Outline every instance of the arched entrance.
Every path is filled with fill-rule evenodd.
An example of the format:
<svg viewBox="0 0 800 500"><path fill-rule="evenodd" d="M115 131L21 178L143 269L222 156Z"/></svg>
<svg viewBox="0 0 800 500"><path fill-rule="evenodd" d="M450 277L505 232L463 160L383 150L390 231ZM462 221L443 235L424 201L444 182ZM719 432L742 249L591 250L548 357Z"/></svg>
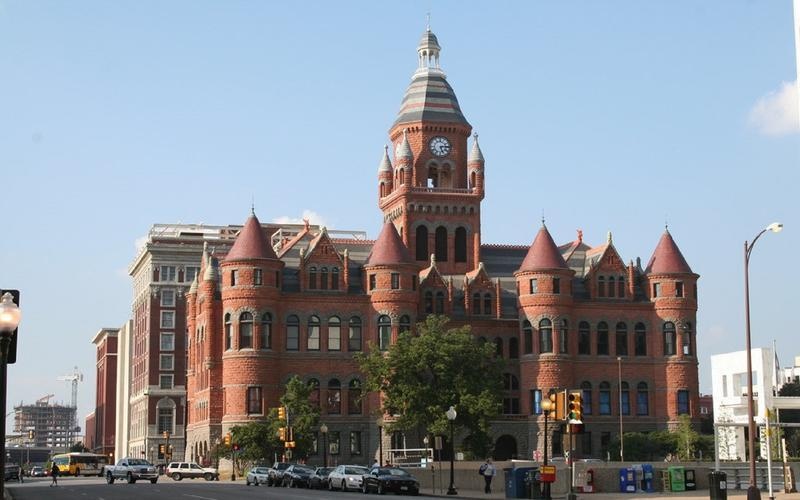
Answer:
<svg viewBox="0 0 800 500"><path fill-rule="evenodd" d="M494 447L493 459L499 461L504 461L517 457L517 443L515 438L510 435L502 435L497 440Z"/></svg>

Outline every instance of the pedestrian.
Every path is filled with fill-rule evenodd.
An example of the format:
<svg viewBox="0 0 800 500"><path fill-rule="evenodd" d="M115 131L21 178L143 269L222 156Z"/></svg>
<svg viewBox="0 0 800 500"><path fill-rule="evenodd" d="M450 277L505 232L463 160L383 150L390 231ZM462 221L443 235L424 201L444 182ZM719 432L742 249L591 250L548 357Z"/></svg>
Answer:
<svg viewBox="0 0 800 500"><path fill-rule="evenodd" d="M52 481L50 485L51 487L53 486L57 486L58 484L57 479L59 474L59 470L58 466L54 463L52 465L51 471Z"/></svg>
<svg viewBox="0 0 800 500"><path fill-rule="evenodd" d="M484 476L485 484L485 493L490 495L491 491L491 485L493 478L496 474L496 469L492 462L491 458L487 458L485 462L479 469L479 473Z"/></svg>
<svg viewBox="0 0 800 500"><path fill-rule="evenodd" d="M372 465L371 467L373 467L371 468L379 467L379 464L377 458Z"/></svg>

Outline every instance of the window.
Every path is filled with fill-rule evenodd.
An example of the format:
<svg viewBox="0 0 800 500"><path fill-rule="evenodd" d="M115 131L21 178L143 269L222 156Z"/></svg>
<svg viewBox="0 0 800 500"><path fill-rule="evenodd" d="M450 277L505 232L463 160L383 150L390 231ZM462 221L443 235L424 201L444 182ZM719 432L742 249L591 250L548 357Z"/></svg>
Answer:
<svg viewBox="0 0 800 500"><path fill-rule="evenodd" d="M159 369L162 370L169 371L174 370L174 355L170 354L161 354L160 356Z"/></svg>
<svg viewBox="0 0 800 500"><path fill-rule="evenodd" d="M692 355L692 324L688 322L684 322L682 326L682 353L687 356Z"/></svg>
<svg viewBox="0 0 800 500"><path fill-rule="evenodd" d="M199 267L191 266L187 266L185 269L185 277L184 282L193 282L199 271Z"/></svg>
<svg viewBox="0 0 800 500"><path fill-rule="evenodd" d="M227 312L224 317L225 346L225 350L230 350L232 347L232 333L231 314Z"/></svg>
<svg viewBox="0 0 800 500"><path fill-rule="evenodd" d="M588 322L583 321L579 323L578 332L578 354L587 355L591 354L590 330L590 326Z"/></svg>
<svg viewBox="0 0 800 500"><path fill-rule="evenodd" d="M445 227L439 226L435 232L435 256L437 261L441 262L445 262L448 260L447 243L447 231Z"/></svg>
<svg viewBox="0 0 800 500"><path fill-rule="evenodd" d="M173 351L175 343L174 344L175 337L174 333L168 332L162 332L160 335L160 351Z"/></svg>
<svg viewBox="0 0 800 500"><path fill-rule="evenodd" d="M350 431L350 455L361 455L361 432L357 431Z"/></svg>
<svg viewBox="0 0 800 500"><path fill-rule="evenodd" d="M618 297L623 298L624 298L626 294L625 291L626 291L625 286L625 281L624 277L620 276L618 279Z"/></svg>
<svg viewBox="0 0 800 500"><path fill-rule="evenodd" d="M504 376L504 389L508 393L504 396L503 403L503 413L509 415L515 415L520 413L519 399L518 394L514 394L519 390L519 382L517 376L507 373Z"/></svg>
<svg viewBox="0 0 800 500"><path fill-rule="evenodd" d="M416 260L421 261L426 261L429 259L428 244L428 231L427 227L423 226L419 226L416 230L416 236L415 240L416 246Z"/></svg>
<svg viewBox="0 0 800 500"><path fill-rule="evenodd" d="M532 409L532 414L539 415L542 413L541 403L542 401L542 391L539 389L532 389L531 392Z"/></svg>
<svg viewBox="0 0 800 500"><path fill-rule="evenodd" d="M400 317L399 324L399 333L408 332L412 331L411 330L411 321L409 316L408 315L404 315Z"/></svg>
<svg viewBox="0 0 800 500"><path fill-rule="evenodd" d="M519 359L519 341L517 337L513 337L509 339L509 359Z"/></svg>
<svg viewBox="0 0 800 500"><path fill-rule="evenodd" d="M531 324L528 320L524 320L522 328L523 332L523 342L524 354L532 354L532 328Z"/></svg>
<svg viewBox="0 0 800 500"><path fill-rule="evenodd" d="M467 238L466 229L462 227L458 227L455 231L455 239L454 243L455 245L455 262L467 262Z"/></svg>
<svg viewBox="0 0 800 500"><path fill-rule="evenodd" d="M435 300L435 312L438 314L444 314L444 292L440 291L436 293Z"/></svg>
<svg viewBox="0 0 800 500"><path fill-rule="evenodd" d="M333 267L331 271L331 289L334 290L339 290L339 270L337 267Z"/></svg>
<svg viewBox="0 0 800 500"><path fill-rule="evenodd" d="M238 270L232 270L230 274L231 278L230 280L231 284L231 286L236 286L237 284L238 274Z"/></svg>
<svg viewBox="0 0 800 500"><path fill-rule="evenodd" d="M341 350L341 336L340 319L335 316L328 319L328 351L337 351Z"/></svg>
<svg viewBox="0 0 800 500"><path fill-rule="evenodd" d="M351 317L349 325L348 351L361 351L362 342L361 323L360 318L356 317Z"/></svg>
<svg viewBox="0 0 800 500"><path fill-rule="evenodd" d="M161 328L166 328L171 329L175 328L175 311L161 311Z"/></svg>
<svg viewBox="0 0 800 500"><path fill-rule="evenodd" d="M160 305L163 307L175 307L175 290L161 290L161 301Z"/></svg>
<svg viewBox="0 0 800 500"><path fill-rule="evenodd" d="M320 275L320 287L323 291L328 289L328 271L327 267L322 267Z"/></svg>
<svg viewBox="0 0 800 500"><path fill-rule="evenodd" d="M176 281L176 266L160 266L160 281L165 282L163 281L172 282Z"/></svg>
<svg viewBox="0 0 800 500"><path fill-rule="evenodd" d="M679 415L687 415L690 413L689 406L689 390L678 390L677 395L677 411Z"/></svg>
<svg viewBox="0 0 800 500"><path fill-rule="evenodd" d="M546 318L539 321L539 353L548 353L552 352L552 322Z"/></svg>
<svg viewBox="0 0 800 500"><path fill-rule="evenodd" d="M248 414L263 414L262 405L262 387L248 387L247 392L247 410Z"/></svg>
<svg viewBox="0 0 800 500"><path fill-rule="evenodd" d="M257 286L263 285L263 270L258 268L256 268L255 270L254 268L254 273L253 278L254 282L253 284Z"/></svg>
<svg viewBox="0 0 800 500"><path fill-rule="evenodd" d="M383 315L378 318L378 341L380 351L387 351L391 342L391 321L389 316Z"/></svg>
<svg viewBox="0 0 800 500"><path fill-rule="evenodd" d="M396 290L400 288L400 274L398 273L391 273L391 289Z"/></svg>
<svg viewBox="0 0 800 500"><path fill-rule="evenodd" d="M560 278L553 278L553 294L560 294Z"/></svg>
<svg viewBox="0 0 800 500"><path fill-rule="evenodd" d="M586 382L581 383L582 399L582 410L583 414L590 415L592 414L592 387L590 382L586 381Z"/></svg>
<svg viewBox="0 0 800 500"><path fill-rule="evenodd" d="M582 455L587 456L592 456L592 439L591 432L584 432L581 436L581 451Z"/></svg>
<svg viewBox="0 0 800 500"><path fill-rule="evenodd" d="M249 312L244 312L240 314L239 321L239 349L253 348L253 315Z"/></svg>
<svg viewBox="0 0 800 500"><path fill-rule="evenodd" d="M616 293L615 284L615 279L613 276L608 278L608 286L607 293L608 297L612 298L615 297L615 291Z"/></svg>
<svg viewBox="0 0 800 500"><path fill-rule="evenodd" d="M174 408L169 408L159 407L158 410L158 434L162 434L166 432L173 433L173 420Z"/></svg>
<svg viewBox="0 0 800 500"><path fill-rule="evenodd" d="M630 415L630 397L629 386L628 382L621 382L620 394L621 412L624 415Z"/></svg>
<svg viewBox="0 0 800 500"><path fill-rule="evenodd" d="M320 350L320 320L318 316L313 315L310 316L308 321L307 344L307 350L312 351L316 351Z"/></svg>
<svg viewBox="0 0 800 500"><path fill-rule="evenodd" d="M647 348L646 329L643 323L640 322L635 325L635 356L647 356Z"/></svg>
<svg viewBox="0 0 800 500"><path fill-rule="evenodd" d="M722 396L724 397L728 397L728 392L727 375L722 375Z"/></svg>
<svg viewBox="0 0 800 500"><path fill-rule="evenodd" d="M416 291L417 287L418 280L418 276L416 275L412 275L412 291Z"/></svg>
<svg viewBox="0 0 800 500"><path fill-rule="evenodd" d="M628 346L627 325L623 322L618 322L616 326L616 355L628 355Z"/></svg>
<svg viewBox="0 0 800 500"><path fill-rule="evenodd" d="M370 274L369 277L369 290L374 290L376 287L376 275L374 274Z"/></svg>
<svg viewBox="0 0 800 500"><path fill-rule="evenodd" d="M357 378L350 381L348 388L348 414L353 415L359 415L362 413L361 394L362 394L361 383Z"/></svg>
<svg viewBox="0 0 800 500"><path fill-rule="evenodd" d="M299 348L299 319L296 315L292 315L287 318L286 333L286 349L289 351L297 351Z"/></svg>
<svg viewBox="0 0 800 500"><path fill-rule="evenodd" d="M559 353L564 354L568 353L568 320L562 318L560 322L560 326L559 345Z"/></svg>
<svg viewBox="0 0 800 500"><path fill-rule="evenodd" d="M275 271L275 284L276 288L281 288L281 271Z"/></svg>
<svg viewBox="0 0 800 500"><path fill-rule="evenodd" d="M494 340L496 356L502 358L504 354L503 341L501 338L495 338Z"/></svg>
<svg viewBox="0 0 800 500"><path fill-rule="evenodd" d="M660 296L660 283L653 283L652 288L652 297L655 298Z"/></svg>
<svg viewBox="0 0 800 500"><path fill-rule="evenodd" d="M491 294L487 293L483 296L484 302L483 308L484 306L483 313L485 315L491 315L492 313L492 298Z"/></svg>
<svg viewBox="0 0 800 500"><path fill-rule="evenodd" d="M309 289L313 289L311 290L317 289L317 269L315 266L311 266L309 270Z"/></svg>
<svg viewBox="0 0 800 500"><path fill-rule="evenodd" d="M534 279L530 279L529 283L530 287L530 294L534 294L538 293L538 282L536 278L532 278Z"/></svg>
<svg viewBox="0 0 800 500"><path fill-rule="evenodd" d="M520 403L518 397L504 397L503 400L503 414L508 415L516 415L520 414Z"/></svg>
<svg viewBox="0 0 800 500"><path fill-rule="evenodd" d="M328 433L328 445L329 451L328 449L330 455L339 455L340 451L340 432L336 431L332 431Z"/></svg>
<svg viewBox="0 0 800 500"><path fill-rule="evenodd" d="M159 389L172 389L173 387L174 375L170 374L160 374L159 377Z"/></svg>
<svg viewBox="0 0 800 500"><path fill-rule="evenodd" d="M327 391L327 414L341 414L341 382L337 379L331 379L328 384Z"/></svg>
<svg viewBox="0 0 800 500"><path fill-rule="evenodd" d="M598 279L598 297L602 297L601 298L606 296L605 289L605 278L601 275Z"/></svg>
<svg viewBox="0 0 800 500"><path fill-rule="evenodd" d="M641 381L637 386L637 415L643 416L649 414L649 396L647 383Z"/></svg>
<svg viewBox="0 0 800 500"><path fill-rule="evenodd" d="M425 312L428 313L433 313L433 293L430 291L426 291L424 295L424 302Z"/></svg>
<svg viewBox="0 0 800 500"><path fill-rule="evenodd" d="M663 345L664 355L676 355L676 334L675 327L674 323L670 322L665 322L662 328L663 332Z"/></svg>
<svg viewBox="0 0 800 500"><path fill-rule="evenodd" d="M261 322L261 342L260 349L270 349L271 347L272 316L268 311L262 315Z"/></svg>
<svg viewBox="0 0 800 500"><path fill-rule="evenodd" d="M609 355L609 350L608 326L606 322L599 322L597 329L597 355Z"/></svg>
<svg viewBox="0 0 800 500"><path fill-rule="evenodd" d="M311 390L310 392L309 399L311 406L318 408L320 407L320 385L319 380L313 378L309 380L308 385Z"/></svg>
<svg viewBox="0 0 800 500"><path fill-rule="evenodd" d="M611 415L611 397L610 384L604 381L600 383L599 388L599 415Z"/></svg>
<svg viewBox="0 0 800 500"><path fill-rule="evenodd" d="M676 282L675 285L676 289L675 293L677 298L678 297L684 297L684 291L683 282Z"/></svg>
<svg viewBox="0 0 800 500"><path fill-rule="evenodd" d="M481 297L480 293L474 293L472 297L472 313L475 315L480 315L481 313Z"/></svg>

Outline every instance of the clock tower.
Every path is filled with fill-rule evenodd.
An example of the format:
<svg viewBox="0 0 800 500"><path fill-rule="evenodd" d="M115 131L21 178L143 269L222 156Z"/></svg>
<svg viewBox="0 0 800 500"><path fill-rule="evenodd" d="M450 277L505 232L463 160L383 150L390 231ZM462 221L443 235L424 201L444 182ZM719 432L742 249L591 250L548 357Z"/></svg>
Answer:
<svg viewBox="0 0 800 500"><path fill-rule="evenodd" d="M379 205L386 221L394 224L415 261L424 266L434 256L440 273L448 274L463 274L478 267L480 240L480 203L484 195L484 161L475 135L469 150L468 141L472 128L462 113L456 96L439 65L440 46L436 36L427 28L418 46L418 67L404 96L398 116L389 132L394 152L394 164L385 153L379 169Z"/></svg>

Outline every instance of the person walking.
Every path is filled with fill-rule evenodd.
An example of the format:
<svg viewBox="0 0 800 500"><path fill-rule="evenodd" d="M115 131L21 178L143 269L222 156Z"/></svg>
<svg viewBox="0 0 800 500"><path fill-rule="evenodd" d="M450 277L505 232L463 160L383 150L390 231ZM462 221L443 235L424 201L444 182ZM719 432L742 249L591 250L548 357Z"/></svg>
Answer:
<svg viewBox="0 0 800 500"><path fill-rule="evenodd" d="M485 494L491 494L491 485L493 478L496 474L496 469L492 462L491 458L487 458L484 464L480 467L479 471L484 478L485 482Z"/></svg>
<svg viewBox="0 0 800 500"><path fill-rule="evenodd" d="M52 481L50 485L51 487L53 486L57 486L58 484L57 479L59 474L59 470L58 466L54 463L52 465L51 471Z"/></svg>

